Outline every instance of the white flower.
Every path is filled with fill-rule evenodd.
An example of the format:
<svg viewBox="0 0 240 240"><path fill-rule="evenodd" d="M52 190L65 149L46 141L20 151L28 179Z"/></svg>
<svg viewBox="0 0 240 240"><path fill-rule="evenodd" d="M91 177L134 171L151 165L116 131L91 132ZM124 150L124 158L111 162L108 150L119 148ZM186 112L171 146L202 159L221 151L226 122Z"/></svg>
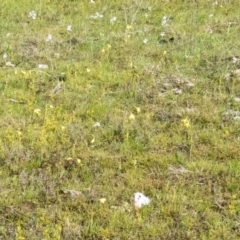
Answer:
<svg viewBox="0 0 240 240"><path fill-rule="evenodd" d="M165 26L167 22L167 16L163 16L162 21L162 26Z"/></svg>
<svg viewBox="0 0 240 240"><path fill-rule="evenodd" d="M93 4L96 2L94 0L90 0L90 3Z"/></svg>
<svg viewBox="0 0 240 240"><path fill-rule="evenodd" d="M28 17L33 19L34 21L36 19L37 15L35 11L30 11L28 15Z"/></svg>
<svg viewBox="0 0 240 240"><path fill-rule="evenodd" d="M233 99L237 102L240 102L240 97L236 97Z"/></svg>
<svg viewBox="0 0 240 240"><path fill-rule="evenodd" d="M134 167L136 167L138 163L137 160L132 160L132 165L133 163Z"/></svg>
<svg viewBox="0 0 240 240"><path fill-rule="evenodd" d="M150 7L149 5L148 10L151 11L152 9L151 5Z"/></svg>
<svg viewBox="0 0 240 240"><path fill-rule="evenodd" d="M193 58L193 56L186 54L185 53L185 58L189 59Z"/></svg>
<svg viewBox="0 0 240 240"><path fill-rule="evenodd" d="M9 61L8 63L7 61L5 65L8 67L15 67L15 64L14 64Z"/></svg>
<svg viewBox="0 0 240 240"><path fill-rule="evenodd" d="M92 126L96 127L100 127L101 126L100 122L97 122Z"/></svg>
<svg viewBox="0 0 240 240"><path fill-rule="evenodd" d="M44 64L39 64L38 67L40 69L47 69L48 67L48 65Z"/></svg>
<svg viewBox="0 0 240 240"><path fill-rule="evenodd" d="M210 14L209 17L210 18L214 16L213 14Z"/></svg>
<svg viewBox="0 0 240 240"><path fill-rule="evenodd" d="M223 112L223 115L228 116L240 116L240 111L231 110L227 110L224 114Z"/></svg>
<svg viewBox="0 0 240 240"><path fill-rule="evenodd" d="M54 55L57 59L58 58L60 57L60 53L54 53Z"/></svg>
<svg viewBox="0 0 240 240"><path fill-rule="evenodd" d="M134 194L131 199L136 209L139 209L143 207L141 206L148 205L150 204L150 199L143 194L144 193L137 192L135 193Z"/></svg>
<svg viewBox="0 0 240 240"><path fill-rule="evenodd" d="M96 15L98 18L102 18L103 16L103 15L97 12L96 11Z"/></svg>
<svg viewBox="0 0 240 240"><path fill-rule="evenodd" d="M239 58L235 57L232 58L232 63L235 63L239 61Z"/></svg>
<svg viewBox="0 0 240 240"><path fill-rule="evenodd" d="M7 53L4 53L3 55L3 59L6 60L8 56Z"/></svg>
<svg viewBox="0 0 240 240"><path fill-rule="evenodd" d="M45 40L47 42L48 42L52 41L52 35L50 34L48 34Z"/></svg>
<svg viewBox="0 0 240 240"><path fill-rule="evenodd" d="M72 31L72 26L70 25L67 26L67 31Z"/></svg>
<svg viewBox="0 0 240 240"><path fill-rule="evenodd" d="M113 17L110 19L110 23L112 23L116 22L117 18L118 17L113 16L115 17Z"/></svg>
<svg viewBox="0 0 240 240"><path fill-rule="evenodd" d="M218 1L216 1L212 4L215 6L218 5Z"/></svg>
<svg viewBox="0 0 240 240"><path fill-rule="evenodd" d="M145 44L147 44L148 40L149 39L144 39L143 42Z"/></svg>
<svg viewBox="0 0 240 240"><path fill-rule="evenodd" d="M172 90L174 91L173 92L178 95L181 95L182 93L182 89L176 88Z"/></svg>
<svg viewBox="0 0 240 240"><path fill-rule="evenodd" d="M194 87L196 85L192 82L188 81L187 83L186 81L186 86L190 87Z"/></svg>
<svg viewBox="0 0 240 240"><path fill-rule="evenodd" d="M235 116L234 119L235 121L240 122L240 116Z"/></svg>
<svg viewBox="0 0 240 240"><path fill-rule="evenodd" d="M160 35L162 37L166 36L165 35L165 32L161 32Z"/></svg>
<svg viewBox="0 0 240 240"><path fill-rule="evenodd" d="M96 11L95 15L91 15L90 18L95 19L99 18L103 18L103 15L97 12Z"/></svg>

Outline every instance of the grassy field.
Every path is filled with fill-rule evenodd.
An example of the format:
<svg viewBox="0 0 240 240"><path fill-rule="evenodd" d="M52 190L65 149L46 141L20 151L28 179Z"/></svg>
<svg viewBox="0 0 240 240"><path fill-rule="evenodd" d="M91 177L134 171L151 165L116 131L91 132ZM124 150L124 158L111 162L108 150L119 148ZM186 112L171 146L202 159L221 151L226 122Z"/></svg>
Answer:
<svg viewBox="0 0 240 240"><path fill-rule="evenodd" d="M240 239L240 195L239 191L240 163L240 24L240 2L233 0L206 1L168 0L128 0L122 1L98 0L94 1L84 0L19 0L2 0L0 4L0 105L0 239L33 240L81 239L106 240L128 239L159 240ZM151 203L136 212L129 198L136 192L142 192L151 199Z"/></svg>

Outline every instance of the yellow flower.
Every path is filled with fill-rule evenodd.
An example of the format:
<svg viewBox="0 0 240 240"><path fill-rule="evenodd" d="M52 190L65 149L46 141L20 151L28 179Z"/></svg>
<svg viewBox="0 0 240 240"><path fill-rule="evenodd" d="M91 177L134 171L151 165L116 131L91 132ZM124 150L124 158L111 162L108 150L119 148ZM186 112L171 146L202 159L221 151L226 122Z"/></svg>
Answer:
<svg viewBox="0 0 240 240"><path fill-rule="evenodd" d="M232 213L236 212L236 207L232 204L231 203L228 207L231 214Z"/></svg>
<svg viewBox="0 0 240 240"><path fill-rule="evenodd" d="M224 134L225 136L229 136L229 130L226 128L222 129L224 130Z"/></svg>
<svg viewBox="0 0 240 240"><path fill-rule="evenodd" d="M22 132L21 131L17 131L17 133L19 137L22 136Z"/></svg>
<svg viewBox="0 0 240 240"><path fill-rule="evenodd" d="M132 25L127 25L126 28L126 30L128 30L132 29Z"/></svg>
<svg viewBox="0 0 240 240"><path fill-rule="evenodd" d="M38 115L38 116L41 115L41 110L39 109L34 109L34 113Z"/></svg>
<svg viewBox="0 0 240 240"><path fill-rule="evenodd" d="M106 202L106 198L101 198L99 199L100 203L104 204Z"/></svg>
<svg viewBox="0 0 240 240"><path fill-rule="evenodd" d="M191 124L189 119L187 118L183 119L181 121L186 128L191 128Z"/></svg>
<svg viewBox="0 0 240 240"><path fill-rule="evenodd" d="M28 78L31 74L31 72L30 71L24 72L26 71L21 71L21 73L25 76L23 77Z"/></svg>
<svg viewBox="0 0 240 240"><path fill-rule="evenodd" d="M79 163L79 165L83 163L82 162L81 159L77 159L76 161L78 165Z"/></svg>
<svg viewBox="0 0 240 240"><path fill-rule="evenodd" d="M233 194L232 197L232 199L236 199L237 198L237 194Z"/></svg>
<svg viewBox="0 0 240 240"><path fill-rule="evenodd" d="M138 107L135 107L137 113L140 113L141 111L142 110Z"/></svg>
<svg viewBox="0 0 240 240"><path fill-rule="evenodd" d="M129 116L129 120L134 120L135 119L135 115L131 113Z"/></svg>

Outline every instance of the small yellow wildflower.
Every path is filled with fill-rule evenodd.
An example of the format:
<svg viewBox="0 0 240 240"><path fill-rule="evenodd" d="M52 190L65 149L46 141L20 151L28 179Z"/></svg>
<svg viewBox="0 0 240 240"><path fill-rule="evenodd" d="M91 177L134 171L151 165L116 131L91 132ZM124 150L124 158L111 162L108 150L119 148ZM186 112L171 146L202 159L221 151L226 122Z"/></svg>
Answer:
<svg viewBox="0 0 240 240"><path fill-rule="evenodd" d="M16 239L19 240L23 240L26 238L23 236L22 225L21 227L22 223L20 220L17 222L17 234Z"/></svg>
<svg viewBox="0 0 240 240"><path fill-rule="evenodd" d="M232 199L235 199L233 200L237 199L237 194L233 194L232 197Z"/></svg>
<svg viewBox="0 0 240 240"><path fill-rule="evenodd" d="M222 129L224 130L224 134L225 136L229 136L229 130L226 128Z"/></svg>
<svg viewBox="0 0 240 240"><path fill-rule="evenodd" d="M189 119L187 118L183 119L181 121L186 128L191 128L191 124Z"/></svg>
<svg viewBox="0 0 240 240"><path fill-rule="evenodd" d="M129 30L133 28L132 25L127 25L126 28L126 30Z"/></svg>
<svg viewBox="0 0 240 240"><path fill-rule="evenodd" d="M137 113L140 113L141 111L142 110L138 107L135 107Z"/></svg>
<svg viewBox="0 0 240 240"><path fill-rule="evenodd" d="M22 132L21 131L17 131L17 133L19 137L22 136Z"/></svg>
<svg viewBox="0 0 240 240"><path fill-rule="evenodd" d="M235 213L236 211L236 206L235 208L234 204L230 204L228 207L231 214Z"/></svg>
<svg viewBox="0 0 240 240"><path fill-rule="evenodd" d="M24 76L25 78L29 78L31 74L31 71L26 71L28 72L24 71L21 71L21 72Z"/></svg>
<svg viewBox="0 0 240 240"><path fill-rule="evenodd" d="M106 198L100 198L99 201L100 203L104 204L106 202Z"/></svg>
<svg viewBox="0 0 240 240"><path fill-rule="evenodd" d="M82 162L81 159L77 159L76 161L78 165L79 163L79 165L83 163Z"/></svg>
<svg viewBox="0 0 240 240"><path fill-rule="evenodd" d="M39 117L41 114L41 110L39 109L34 109L34 113L38 115Z"/></svg>
<svg viewBox="0 0 240 240"><path fill-rule="evenodd" d="M129 116L129 120L134 120L135 119L135 115L131 113Z"/></svg>

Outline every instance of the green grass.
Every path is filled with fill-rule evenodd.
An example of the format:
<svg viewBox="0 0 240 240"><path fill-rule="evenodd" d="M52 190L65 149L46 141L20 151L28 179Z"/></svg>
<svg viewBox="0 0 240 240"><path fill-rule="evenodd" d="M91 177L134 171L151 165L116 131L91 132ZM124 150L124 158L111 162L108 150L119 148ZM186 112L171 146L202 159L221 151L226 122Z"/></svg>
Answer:
<svg viewBox="0 0 240 240"><path fill-rule="evenodd" d="M240 77L232 72L240 68L240 62L233 63L232 58L239 56L240 4L236 1L219 1L215 6L213 1L130 1L117 1L97 0L92 4L88 0L38 1L29 0L21 1L5 0L0 2L1 28L0 55L0 115L0 239L155 239L214 239L240 239L240 197L239 193L240 161L239 141L240 135L240 103L236 100L240 95ZM149 205L136 212L130 200L131 196L139 190L152 199ZM71 196L66 190L75 190L82 193L77 196ZM28 17L29 11L36 11L37 15L35 20ZM167 25L162 25L163 16L167 16ZM39 69L39 64L46 64L48 69ZM46 42L48 34L52 34L52 41ZM16 67L8 67L6 62L11 62ZM104 16L95 19L96 12ZM106 198L106 203L101 203L101 198ZM66 31L70 24L73 31ZM115 16L117 21L110 21ZM99 122L101 126L93 126Z"/></svg>

